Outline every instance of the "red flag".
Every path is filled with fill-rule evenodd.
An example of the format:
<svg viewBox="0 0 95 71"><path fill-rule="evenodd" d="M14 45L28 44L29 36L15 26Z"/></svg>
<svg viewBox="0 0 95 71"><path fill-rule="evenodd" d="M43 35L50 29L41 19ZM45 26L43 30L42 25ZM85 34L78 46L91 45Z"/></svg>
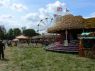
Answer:
<svg viewBox="0 0 95 71"><path fill-rule="evenodd" d="M57 11L62 11L62 7L57 7Z"/></svg>
<svg viewBox="0 0 95 71"><path fill-rule="evenodd" d="M59 15L55 14L54 13L54 17L57 17Z"/></svg>

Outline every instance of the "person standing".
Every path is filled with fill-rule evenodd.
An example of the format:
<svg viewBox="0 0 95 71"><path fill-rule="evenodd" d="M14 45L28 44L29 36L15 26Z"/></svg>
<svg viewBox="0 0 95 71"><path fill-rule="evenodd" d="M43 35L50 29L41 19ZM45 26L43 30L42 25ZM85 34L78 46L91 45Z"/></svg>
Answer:
<svg viewBox="0 0 95 71"><path fill-rule="evenodd" d="M4 43L0 40L0 59L4 59L4 53L5 47Z"/></svg>

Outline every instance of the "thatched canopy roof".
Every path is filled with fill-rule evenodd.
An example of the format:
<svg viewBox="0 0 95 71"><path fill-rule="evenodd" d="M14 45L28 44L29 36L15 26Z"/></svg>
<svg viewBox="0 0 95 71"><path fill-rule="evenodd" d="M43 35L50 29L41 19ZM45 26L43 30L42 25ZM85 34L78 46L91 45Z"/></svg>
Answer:
<svg viewBox="0 0 95 71"><path fill-rule="evenodd" d="M69 29L76 29L85 28L83 26L84 22L84 18L83 18L80 16L66 15L61 17L60 16L60 20L56 21L54 26L49 28L48 27L48 32L51 33L64 30Z"/></svg>
<svg viewBox="0 0 95 71"><path fill-rule="evenodd" d="M95 18L87 18L89 19L85 19L85 22L84 27L87 28L95 28Z"/></svg>

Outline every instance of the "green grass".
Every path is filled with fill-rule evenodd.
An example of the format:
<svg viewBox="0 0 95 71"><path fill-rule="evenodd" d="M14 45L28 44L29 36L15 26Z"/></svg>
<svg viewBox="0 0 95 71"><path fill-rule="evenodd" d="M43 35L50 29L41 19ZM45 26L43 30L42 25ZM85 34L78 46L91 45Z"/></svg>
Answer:
<svg viewBox="0 0 95 71"><path fill-rule="evenodd" d="M59 53L53 52L49 52L42 49L44 48L31 48L33 47L25 48L21 48L13 47L11 48L7 48L6 51L6 58L10 59L8 60L10 61L0 61L1 66L0 67L0 71L95 71L95 60L93 59L86 58L80 57L79 56L74 54Z"/></svg>

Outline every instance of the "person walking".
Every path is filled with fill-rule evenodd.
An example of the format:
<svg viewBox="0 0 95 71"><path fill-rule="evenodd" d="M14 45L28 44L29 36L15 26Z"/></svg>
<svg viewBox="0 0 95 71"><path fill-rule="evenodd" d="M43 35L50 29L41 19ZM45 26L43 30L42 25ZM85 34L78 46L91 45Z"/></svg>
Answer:
<svg viewBox="0 0 95 71"><path fill-rule="evenodd" d="M4 59L4 53L5 47L4 43L0 40L0 59Z"/></svg>

